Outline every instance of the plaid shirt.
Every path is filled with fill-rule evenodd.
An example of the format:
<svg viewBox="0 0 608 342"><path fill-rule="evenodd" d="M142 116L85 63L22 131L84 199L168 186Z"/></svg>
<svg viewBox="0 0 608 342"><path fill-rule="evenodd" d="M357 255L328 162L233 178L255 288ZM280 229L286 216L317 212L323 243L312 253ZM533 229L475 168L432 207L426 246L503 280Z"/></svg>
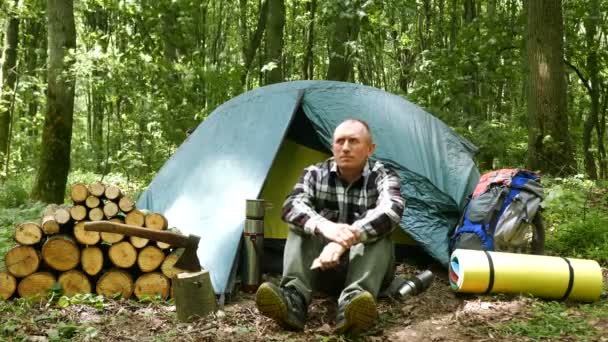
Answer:
<svg viewBox="0 0 608 342"><path fill-rule="evenodd" d="M400 221L404 210L404 201L400 192L400 179L397 173L387 168L379 162L370 160L366 163L361 178L349 185L340 179L336 162L333 157L323 162L307 167L300 179L283 205L283 220L289 223L290 229L300 233L313 234L318 224L327 220L338 223L346 223L361 229L360 242L372 241L389 234Z"/></svg>

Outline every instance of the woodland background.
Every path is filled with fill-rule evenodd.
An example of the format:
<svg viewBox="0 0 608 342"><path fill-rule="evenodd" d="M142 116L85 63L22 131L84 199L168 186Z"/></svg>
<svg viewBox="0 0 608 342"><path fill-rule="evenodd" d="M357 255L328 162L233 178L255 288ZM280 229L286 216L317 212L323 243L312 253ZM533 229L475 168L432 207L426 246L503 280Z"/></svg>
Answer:
<svg viewBox="0 0 608 342"><path fill-rule="evenodd" d="M541 172L548 193L544 203L548 254L590 258L608 265L608 162L605 145L608 104L608 1L602 0L227 0L0 0L0 256L13 244L11 236L16 224L38 217L46 202L64 203L68 183L100 181L117 184L135 198L185 138L188 129L194 128L222 103L246 91L277 82L308 79L345 81L373 86L401 96L425 108L479 147L477 162L481 171L507 167L524 167ZM500 308L501 321L487 325L459 323L466 336L529 340L571 338L602 340L608 330L608 303L605 299L591 306L573 306L551 302L533 301L524 315L514 316ZM58 318L44 306L36 309L23 302L0 306L0 313L8 316L0 326L0 336L16 338L44 333L51 341L76 336L85 339L105 330L106 337L116 332L107 325L87 326ZM260 321L245 304L223 321L223 333L238 339L240 323L253 322L244 332L256 331ZM410 316L392 305L381 317L384 324L401 334L412 321L423 324L429 315ZM83 297L74 303L115 308L119 320L124 309L95 297ZM422 303L440 327L445 304ZM51 321L48 332L45 325L29 326L27 315L37 315ZM180 336L173 323L163 337ZM330 340L322 327L311 332ZM463 307L462 300L450 299L454 309ZM438 299L449 295L437 284ZM272 338L285 339L276 330ZM257 332L261 341L270 336ZM128 327L132 317L122 322Z"/></svg>

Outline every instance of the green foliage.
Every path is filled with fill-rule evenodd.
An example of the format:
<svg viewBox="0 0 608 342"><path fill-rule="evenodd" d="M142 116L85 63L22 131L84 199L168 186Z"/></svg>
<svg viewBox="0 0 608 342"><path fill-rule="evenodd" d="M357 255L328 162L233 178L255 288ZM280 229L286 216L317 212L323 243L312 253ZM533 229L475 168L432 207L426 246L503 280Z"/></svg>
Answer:
<svg viewBox="0 0 608 342"><path fill-rule="evenodd" d="M104 297L100 295L90 294L77 294L71 297L61 296L57 301L57 306L61 308L67 307L71 305L82 304L91 306L99 310L103 310L105 305L105 301Z"/></svg>
<svg viewBox="0 0 608 342"><path fill-rule="evenodd" d="M517 318L509 321L505 324L494 325L491 329L500 335L510 337L525 337L533 341L550 340L565 338L580 341L594 341L603 335L602 331L592 326L589 321L595 318L602 317L608 317L608 302L604 301L594 304L583 304L571 307L566 304L555 302L535 302L532 312L531 317Z"/></svg>
<svg viewBox="0 0 608 342"><path fill-rule="evenodd" d="M608 264L608 213L607 209L608 203L608 189L604 186L600 186L595 182L585 179L581 175L563 179L548 180L546 197L543 205L545 209L543 214L545 219L547 232L546 249L548 253L557 255L593 259L605 265Z"/></svg>
<svg viewBox="0 0 608 342"><path fill-rule="evenodd" d="M0 207L8 207L13 208L18 207L23 205L27 202L28 198L28 191L26 190L27 184L24 184L21 178L14 177L7 180L0 184Z"/></svg>

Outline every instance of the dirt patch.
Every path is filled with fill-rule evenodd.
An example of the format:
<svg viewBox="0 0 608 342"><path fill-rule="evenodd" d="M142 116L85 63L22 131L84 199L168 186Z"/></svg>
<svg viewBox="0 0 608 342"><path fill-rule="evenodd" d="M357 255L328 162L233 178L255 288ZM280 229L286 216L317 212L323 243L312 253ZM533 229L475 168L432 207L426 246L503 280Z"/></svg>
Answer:
<svg viewBox="0 0 608 342"><path fill-rule="evenodd" d="M378 305L380 320L374 328L357 337L333 336L336 311L336 299L327 297L315 297L309 308L309 319L304 332L298 333L283 330L271 320L260 315L255 306L253 295L238 293L223 310L188 324L176 321L175 306L167 302L155 303L139 303L133 300L104 300L104 307L99 309L86 305L72 305L62 309L55 306L42 303L21 309L16 301L10 308L0 302L0 339L47 341L53 336L79 341L308 341L344 341L353 339L360 341L510 341L527 340L526 338L510 336L497 336L491 328L514 319L525 320L531 316L535 299L517 296L477 296L456 294L450 290L446 274L434 270L437 276L428 290L418 295L406 298L400 301L388 298L380 299ZM608 337L608 317L593 317L588 320L590 326ZM420 270L410 267L400 267L398 273L409 275L417 274ZM605 285L608 283L608 271L604 270ZM570 340L564 336L563 341Z"/></svg>

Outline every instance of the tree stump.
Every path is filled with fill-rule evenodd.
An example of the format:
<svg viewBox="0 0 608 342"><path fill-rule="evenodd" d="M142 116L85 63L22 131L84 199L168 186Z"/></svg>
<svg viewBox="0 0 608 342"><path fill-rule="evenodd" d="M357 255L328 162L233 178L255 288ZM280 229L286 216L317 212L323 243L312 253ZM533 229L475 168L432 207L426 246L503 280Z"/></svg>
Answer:
<svg viewBox="0 0 608 342"><path fill-rule="evenodd" d="M93 245L97 244L100 240L100 233L95 231L86 231L84 228L85 221L79 221L74 227L73 233L75 238L80 244L87 245Z"/></svg>
<svg viewBox="0 0 608 342"><path fill-rule="evenodd" d="M146 297L153 297L158 295L165 299L167 298L170 292L171 286L169 279L159 272L152 272L143 274L137 279L134 286L134 290L135 296L139 299Z"/></svg>
<svg viewBox="0 0 608 342"><path fill-rule="evenodd" d="M42 248L42 258L48 266L59 271L67 271L73 269L79 264L80 258L80 249L72 237L65 235L55 235L48 238Z"/></svg>
<svg viewBox="0 0 608 342"><path fill-rule="evenodd" d="M14 276L7 272L0 272L0 298L7 300L13 295L17 287L17 282Z"/></svg>
<svg viewBox="0 0 608 342"><path fill-rule="evenodd" d="M217 306L215 295L211 283L210 277L208 271L204 270L199 272L187 273L179 273L173 280L173 293L176 305L177 316L179 320L185 322L197 317L203 317L209 313L215 311Z"/></svg>
<svg viewBox="0 0 608 342"><path fill-rule="evenodd" d="M111 262L116 266L120 268L130 268L136 263L137 259L137 251L133 245L127 241L123 241L112 245L108 251L108 255Z"/></svg>
<svg viewBox="0 0 608 342"><path fill-rule="evenodd" d="M34 245L40 242L42 238L43 234L41 227L37 224L32 222L28 222L19 225L15 230L15 234L14 238L16 242L22 245Z"/></svg>
<svg viewBox="0 0 608 342"><path fill-rule="evenodd" d="M119 294L124 298L128 298L132 295L134 287L132 276L128 273L122 270L112 270L103 274L96 283L96 291L97 293L106 297L111 298Z"/></svg>
<svg viewBox="0 0 608 342"><path fill-rule="evenodd" d="M102 270L104 262L104 256L102 250L98 247L94 246L90 246L85 248L81 252L81 262L82 268L84 272L91 276L95 276Z"/></svg>
<svg viewBox="0 0 608 342"><path fill-rule="evenodd" d="M37 271L40 264L40 256L37 250L30 246L16 246L7 252L4 259L5 266L10 274L18 278L27 276Z"/></svg>
<svg viewBox="0 0 608 342"><path fill-rule="evenodd" d="M45 297L47 293L52 287L56 280L52 274L48 272L38 272L27 276L20 281L17 289L19 296L24 297L40 296Z"/></svg>
<svg viewBox="0 0 608 342"><path fill-rule="evenodd" d="M89 279L83 272L76 270L71 270L61 274L58 279L58 283L62 286L63 294L67 296L72 296L76 294L82 294L91 293L92 288L91 283Z"/></svg>

